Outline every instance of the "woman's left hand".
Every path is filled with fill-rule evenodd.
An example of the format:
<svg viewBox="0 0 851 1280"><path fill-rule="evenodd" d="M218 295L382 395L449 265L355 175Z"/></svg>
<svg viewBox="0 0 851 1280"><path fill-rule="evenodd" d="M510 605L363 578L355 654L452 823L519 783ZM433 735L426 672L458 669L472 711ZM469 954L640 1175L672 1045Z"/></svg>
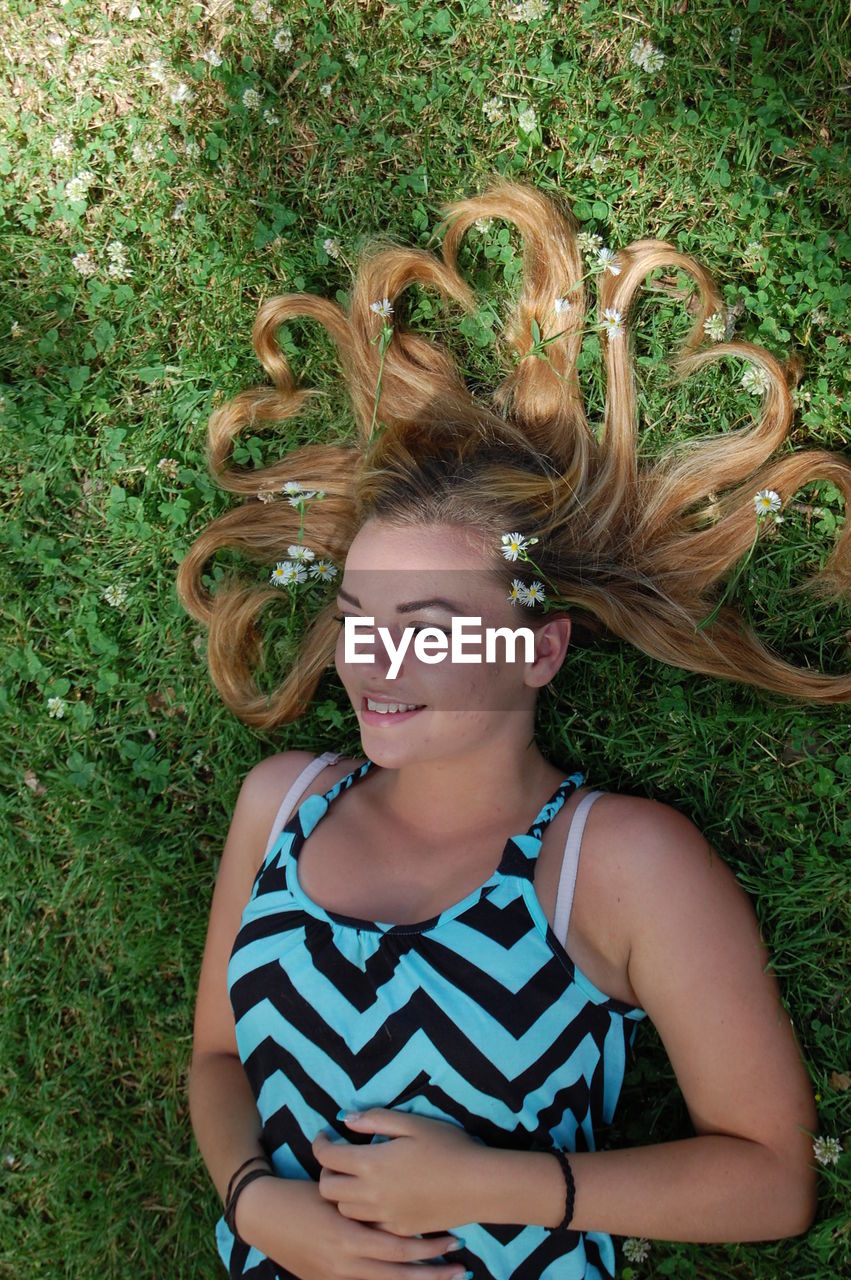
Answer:
<svg viewBox="0 0 851 1280"><path fill-rule="evenodd" d="M383 1135L391 1140L367 1145L333 1143L323 1132L313 1141L313 1151L322 1168L319 1184L320 1195L336 1204L340 1213L347 1217L371 1223L384 1230L406 1236L444 1230L470 1221L479 1160L486 1149L455 1124L388 1109L375 1108L345 1117L347 1126L358 1133Z"/></svg>

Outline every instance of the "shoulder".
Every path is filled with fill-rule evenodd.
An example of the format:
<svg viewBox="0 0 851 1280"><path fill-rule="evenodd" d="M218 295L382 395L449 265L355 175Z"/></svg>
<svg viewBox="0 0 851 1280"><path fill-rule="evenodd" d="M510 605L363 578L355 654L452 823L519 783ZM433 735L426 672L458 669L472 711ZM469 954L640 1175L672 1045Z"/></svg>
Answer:
<svg viewBox="0 0 851 1280"><path fill-rule="evenodd" d="M241 787L232 823L248 838L247 843L261 851L257 858L252 851L252 860L259 862L274 820L287 793L305 769L316 757L316 753L305 750L290 750L263 759L246 774ZM304 789L297 800L301 800L306 795L326 790L354 767L355 761L346 757L324 767Z"/></svg>

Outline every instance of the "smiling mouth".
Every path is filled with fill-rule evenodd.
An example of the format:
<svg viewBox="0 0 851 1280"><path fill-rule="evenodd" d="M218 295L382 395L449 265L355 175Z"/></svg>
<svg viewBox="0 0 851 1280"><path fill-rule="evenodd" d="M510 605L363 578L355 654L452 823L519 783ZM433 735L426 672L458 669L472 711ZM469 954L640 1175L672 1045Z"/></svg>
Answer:
<svg viewBox="0 0 851 1280"><path fill-rule="evenodd" d="M366 709L384 715L394 715L407 712L411 712L423 709L423 704L411 704L391 702L383 702L367 697L364 700Z"/></svg>

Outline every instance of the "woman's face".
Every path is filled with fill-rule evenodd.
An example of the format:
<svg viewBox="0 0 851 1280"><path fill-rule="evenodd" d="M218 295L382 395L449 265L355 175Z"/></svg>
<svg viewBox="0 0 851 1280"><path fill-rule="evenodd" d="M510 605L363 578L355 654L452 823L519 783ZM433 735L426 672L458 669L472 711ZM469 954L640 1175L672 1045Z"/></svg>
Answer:
<svg viewBox="0 0 851 1280"><path fill-rule="evenodd" d="M478 532L449 525L399 526L372 519L358 532L350 547L336 602L343 620L335 656L337 669L358 717L364 751L369 758L388 767L458 755L511 733L528 742L532 729L536 690L552 678L564 658L570 623L557 615L549 615L510 602L504 580L494 572L494 556ZM488 661L487 633L498 628L531 632L529 651L520 636L512 654L503 637L492 637L493 650Z"/></svg>

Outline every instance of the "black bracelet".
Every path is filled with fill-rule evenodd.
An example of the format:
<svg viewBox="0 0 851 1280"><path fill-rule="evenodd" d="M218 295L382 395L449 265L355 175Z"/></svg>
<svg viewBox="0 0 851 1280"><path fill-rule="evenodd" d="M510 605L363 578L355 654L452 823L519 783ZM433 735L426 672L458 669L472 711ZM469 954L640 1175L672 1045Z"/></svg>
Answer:
<svg viewBox="0 0 851 1280"><path fill-rule="evenodd" d="M238 1200L243 1190L252 1182L259 1178L275 1176L271 1166L270 1168L256 1169L249 1171L237 1184L229 1198L224 1210L224 1221L237 1240L241 1240L235 1225L235 1214Z"/></svg>
<svg viewBox="0 0 851 1280"><path fill-rule="evenodd" d="M224 1201L226 1205L230 1201L234 1185L239 1175L253 1163L258 1162L263 1162L271 1173L273 1167L267 1155L263 1154L250 1157L245 1161L239 1167L233 1174L229 1180Z"/></svg>
<svg viewBox="0 0 851 1280"><path fill-rule="evenodd" d="M575 1197L575 1186L572 1171L566 1154L559 1150L552 1150L552 1153L558 1161L564 1178L566 1194L565 1199L565 1211L562 1220L555 1229L559 1231L568 1230L573 1217Z"/></svg>

